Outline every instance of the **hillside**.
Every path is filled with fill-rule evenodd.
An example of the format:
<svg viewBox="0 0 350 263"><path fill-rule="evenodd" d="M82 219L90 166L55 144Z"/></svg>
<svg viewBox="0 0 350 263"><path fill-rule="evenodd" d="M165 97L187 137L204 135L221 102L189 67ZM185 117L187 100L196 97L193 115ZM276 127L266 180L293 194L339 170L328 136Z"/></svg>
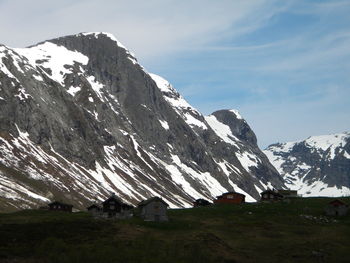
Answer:
<svg viewBox="0 0 350 263"><path fill-rule="evenodd" d="M137 218L116 221L102 220L95 220L84 212L69 214L45 211L24 211L7 214L0 214L0 262L15 262L55 262L59 263L68 262L124 262L150 262L154 263L161 262L213 262L217 263L254 262L348 262L350 254L350 216L335 218L323 216L323 208L332 199L326 198L297 198L288 203L258 204L260 203L229 206L222 205L202 208L169 210L170 221L162 223L143 222ZM350 198L342 199L349 204Z"/></svg>
<svg viewBox="0 0 350 263"><path fill-rule="evenodd" d="M287 187L296 190L304 196L350 196L350 133L344 133L316 136L312 136L304 140L295 142L281 143L270 145L264 152L271 162L283 177Z"/></svg>
<svg viewBox="0 0 350 263"><path fill-rule="evenodd" d="M138 62L134 55L111 34L100 32L92 32L62 37L42 42L26 48L11 48L0 44L0 211L9 211L38 206L56 199L71 203L77 208L82 209L95 200L102 200L114 192L126 202L134 205L150 196L161 196L173 207L188 207L195 198L212 199L226 191L237 191L245 194L248 201L256 201L259 197L259 191L271 187L279 188L284 186L283 180L276 170L259 150L254 133L236 111L219 111L206 118L194 108L162 77L147 72Z"/></svg>

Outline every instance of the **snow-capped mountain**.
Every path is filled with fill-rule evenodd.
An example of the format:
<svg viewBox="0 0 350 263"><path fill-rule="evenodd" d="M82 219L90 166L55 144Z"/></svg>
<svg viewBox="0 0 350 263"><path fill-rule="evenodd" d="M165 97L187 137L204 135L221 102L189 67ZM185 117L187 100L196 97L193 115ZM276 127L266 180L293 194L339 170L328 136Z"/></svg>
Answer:
<svg viewBox="0 0 350 263"><path fill-rule="evenodd" d="M317 136L312 136L307 139L302 141L274 144L269 146L264 152L271 162L285 179L286 186L294 190L298 190L303 196L346 196L350 195L350 133L345 133Z"/></svg>
<svg viewBox="0 0 350 263"><path fill-rule="evenodd" d="M270 186L283 187L283 180L257 147L254 133L236 111L220 111L206 117L189 105L167 81L157 75L148 73L138 62L134 55L130 52L111 34L96 32L67 36L47 41L25 48L10 48L0 44L0 210L7 210L36 206L54 199L70 202L80 208L97 199L101 200L113 192L129 203L134 204L150 196L161 196L173 207L185 207L190 205L192 200L198 198L212 199L224 192L233 190L246 194L248 200L253 201L259 197L258 192Z"/></svg>

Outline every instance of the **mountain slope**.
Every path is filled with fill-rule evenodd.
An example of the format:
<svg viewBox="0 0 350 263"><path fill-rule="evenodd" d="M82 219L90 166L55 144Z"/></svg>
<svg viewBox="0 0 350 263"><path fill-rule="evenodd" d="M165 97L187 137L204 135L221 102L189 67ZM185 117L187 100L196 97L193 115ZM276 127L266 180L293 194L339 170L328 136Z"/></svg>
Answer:
<svg viewBox="0 0 350 263"><path fill-rule="evenodd" d="M211 199L225 191L237 190L247 194L250 201L258 197L258 192L269 184L278 187L283 185L283 180L265 158L255 155L260 152L254 142L246 150L246 140L238 136L236 145L226 142L211 127L202 114L189 105L167 81L156 75L147 73L130 52L109 33L94 32L63 37L43 42L27 48L12 48L0 46L0 188L1 197L0 207L4 210L32 207L53 199L62 199L80 208L97 199L101 200L113 191L127 202L134 204L143 199L154 195L161 196L173 207L188 206L195 197ZM249 128L246 135L253 133ZM232 116L233 123L237 120Z"/></svg>
<svg viewBox="0 0 350 263"><path fill-rule="evenodd" d="M298 190L301 195L308 196L350 196L350 133L341 133L339 134L317 136L312 136L303 141L274 144L269 146L264 152L272 163L284 178L287 186L292 189Z"/></svg>

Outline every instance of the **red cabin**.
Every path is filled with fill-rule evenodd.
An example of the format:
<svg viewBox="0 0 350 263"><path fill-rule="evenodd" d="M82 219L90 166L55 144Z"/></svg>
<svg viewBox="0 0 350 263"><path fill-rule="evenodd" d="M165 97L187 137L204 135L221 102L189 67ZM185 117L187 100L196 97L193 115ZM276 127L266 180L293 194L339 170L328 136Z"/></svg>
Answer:
<svg viewBox="0 0 350 263"><path fill-rule="evenodd" d="M223 203L230 204L240 204L245 202L245 196L246 195L235 192L228 192L221 195L222 196L217 196L217 199L215 200L214 201L215 204Z"/></svg>

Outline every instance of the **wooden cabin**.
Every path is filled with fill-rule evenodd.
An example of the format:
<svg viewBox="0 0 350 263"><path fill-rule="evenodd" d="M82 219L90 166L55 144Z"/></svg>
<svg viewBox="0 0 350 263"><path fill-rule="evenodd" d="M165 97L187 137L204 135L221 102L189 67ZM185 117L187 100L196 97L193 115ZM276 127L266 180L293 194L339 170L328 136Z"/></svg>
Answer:
<svg viewBox="0 0 350 263"><path fill-rule="evenodd" d="M138 207L140 210L140 216L146 221L168 221L167 211L167 207L169 206L165 201L158 197L153 197L138 203Z"/></svg>
<svg viewBox="0 0 350 263"><path fill-rule="evenodd" d="M131 211L133 207L130 205L124 203L118 198L117 198L115 194L112 194L110 197L103 202L102 203L102 211L105 216L110 217L128 217L130 212Z"/></svg>
<svg viewBox="0 0 350 263"><path fill-rule="evenodd" d="M218 198L215 200L214 201L215 204L225 203L226 204L240 204L245 202L245 196L246 195L235 192L228 192L216 197Z"/></svg>
<svg viewBox="0 0 350 263"><path fill-rule="evenodd" d="M337 199L328 203L328 205L325 209L325 211L326 215L333 216L342 216L346 215L349 209L348 205L341 201Z"/></svg>
<svg viewBox="0 0 350 263"><path fill-rule="evenodd" d="M283 189L280 189L276 191L284 197L282 198L291 198L298 197L298 194L296 190Z"/></svg>
<svg viewBox="0 0 350 263"><path fill-rule="evenodd" d="M73 205L68 204L57 201L55 201L53 202L48 204L49 210L52 211L57 211L72 212Z"/></svg>
<svg viewBox="0 0 350 263"><path fill-rule="evenodd" d="M260 201L278 201L283 199L283 195L282 195L276 191L269 189L267 190L266 190L260 193L261 197Z"/></svg>
<svg viewBox="0 0 350 263"><path fill-rule="evenodd" d="M207 200L203 199L198 199L193 202L193 207L199 207L211 205L212 203Z"/></svg>

